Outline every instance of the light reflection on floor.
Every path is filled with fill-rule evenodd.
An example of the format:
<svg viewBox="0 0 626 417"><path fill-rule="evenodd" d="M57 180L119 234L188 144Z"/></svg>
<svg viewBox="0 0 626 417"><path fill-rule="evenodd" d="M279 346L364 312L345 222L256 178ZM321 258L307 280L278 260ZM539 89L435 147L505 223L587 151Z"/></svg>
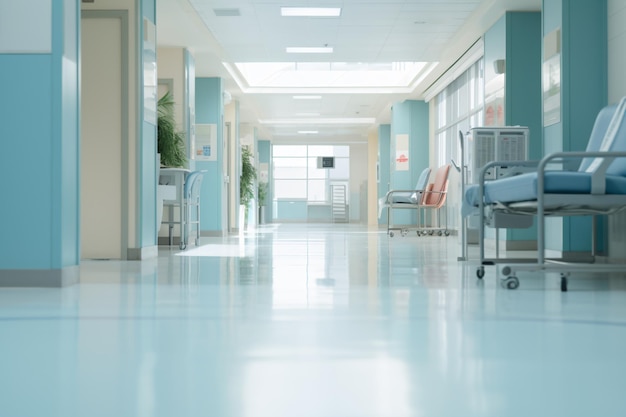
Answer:
<svg viewBox="0 0 626 417"><path fill-rule="evenodd" d="M622 277L572 276L569 293L560 293L558 276L534 274L520 275L521 287L513 291L501 288L492 269L481 282L475 275L476 262L458 262L459 248L456 237L388 237L384 232L358 225L266 225L254 232L222 238L202 238L201 246L181 252L177 248L159 247L159 258L140 262L86 261L81 264L81 284L61 289L0 289L0 416L93 417L157 416L284 417L522 416L625 416L626 364L626 279Z"/></svg>

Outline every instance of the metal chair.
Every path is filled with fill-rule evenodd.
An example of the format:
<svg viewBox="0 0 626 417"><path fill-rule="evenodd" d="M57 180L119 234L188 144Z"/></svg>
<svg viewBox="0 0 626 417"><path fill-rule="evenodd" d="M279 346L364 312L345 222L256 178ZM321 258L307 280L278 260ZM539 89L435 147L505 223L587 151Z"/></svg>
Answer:
<svg viewBox="0 0 626 417"><path fill-rule="evenodd" d="M185 181L184 190L184 216L181 236L180 249L183 250L187 247L191 231L191 226L194 225L196 230L195 245L199 246L200 230L200 194L203 175L207 170L202 170L200 171L194 171L188 174ZM195 217L193 214L195 211Z"/></svg>

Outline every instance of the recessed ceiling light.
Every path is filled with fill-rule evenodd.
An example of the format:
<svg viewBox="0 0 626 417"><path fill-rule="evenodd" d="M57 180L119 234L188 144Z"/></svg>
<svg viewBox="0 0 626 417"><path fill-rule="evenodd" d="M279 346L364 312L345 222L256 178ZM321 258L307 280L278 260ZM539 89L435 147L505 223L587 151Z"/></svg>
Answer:
<svg viewBox="0 0 626 417"><path fill-rule="evenodd" d="M319 133L319 131L311 130L302 130L297 132L299 133L297 134L315 134Z"/></svg>
<svg viewBox="0 0 626 417"><path fill-rule="evenodd" d="M323 98L319 95L295 95L294 94L293 99L299 99L303 100L310 99L319 99Z"/></svg>
<svg viewBox="0 0 626 417"><path fill-rule="evenodd" d="M333 53L333 47L286 47L286 52L289 53Z"/></svg>
<svg viewBox="0 0 626 417"><path fill-rule="evenodd" d="M341 14L341 8L312 7L281 7L281 16L290 17L339 17Z"/></svg>

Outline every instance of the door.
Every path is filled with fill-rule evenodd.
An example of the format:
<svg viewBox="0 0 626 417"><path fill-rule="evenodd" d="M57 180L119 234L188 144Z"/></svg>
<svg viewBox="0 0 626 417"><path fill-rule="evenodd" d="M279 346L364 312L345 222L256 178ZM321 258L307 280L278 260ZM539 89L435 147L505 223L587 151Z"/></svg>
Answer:
<svg viewBox="0 0 626 417"><path fill-rule="evenodd" d="M123 191L124 143L128 143L123 132L128 127L124 115L125 94L123 87L124 68L125 64L123 41L127 42L127 19L123 19L125 12L84 12L81 21L81 205L81 258L105 259L103 258L123 259L126 251L123 235L123 210L124 204Z"/></svg>

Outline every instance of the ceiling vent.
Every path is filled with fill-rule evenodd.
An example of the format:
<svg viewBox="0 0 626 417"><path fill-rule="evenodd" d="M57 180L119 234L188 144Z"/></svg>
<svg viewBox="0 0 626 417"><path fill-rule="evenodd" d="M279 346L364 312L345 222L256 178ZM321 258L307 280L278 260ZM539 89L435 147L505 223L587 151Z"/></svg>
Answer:
<svg viewBox="0 0 626 417"><path fill-rule="evenodd" d="M220 17L233 16L241 16L241 11L237 8L215 8L217 9L213 9L216 16Z"/></svg>

